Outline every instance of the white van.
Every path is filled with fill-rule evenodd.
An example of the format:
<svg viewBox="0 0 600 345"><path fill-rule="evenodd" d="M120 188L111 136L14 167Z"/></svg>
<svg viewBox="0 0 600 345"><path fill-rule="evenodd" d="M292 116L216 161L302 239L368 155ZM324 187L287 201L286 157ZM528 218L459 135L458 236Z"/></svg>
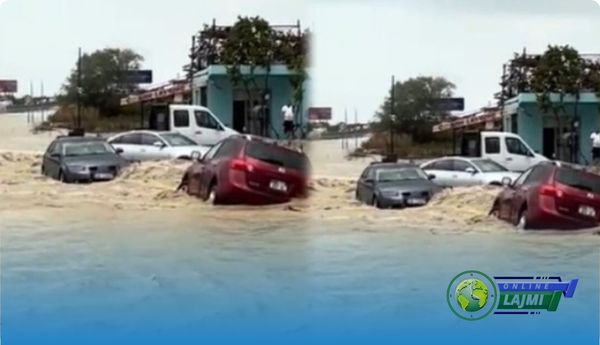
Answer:
<svg viewBox="0 0 600 345"><path fill-rule="evenodd" d="M492 132L484 131L477 133L471 133L463 134L460 150L460 155L468 157L479 157L491 159L505 167L511 171L520 172L528 170L531 167L541 162L548 161L547 158L537 153L519 136L513 133L505 132Z"/></svg>
<svg viewBox="0 0 600 345"><path fill-rule="evenodd" d="M149 128L158 131L168 131L177 132L186 136L192 139L201 145L211 146L232 135L239 134L234 130L227 127L206 107L195 105L156 105L151 107L149 123Z"/></svg>

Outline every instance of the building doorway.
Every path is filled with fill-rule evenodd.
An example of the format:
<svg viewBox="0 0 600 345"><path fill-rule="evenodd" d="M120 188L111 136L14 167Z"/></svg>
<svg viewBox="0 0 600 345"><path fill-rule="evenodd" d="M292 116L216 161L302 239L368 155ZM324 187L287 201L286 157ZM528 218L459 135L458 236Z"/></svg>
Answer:
<svg viewBox="0 0 600 345"><path fill-rule="evenodd" d="M252 93L252 102L249 96L244 90L239 89L234 91L233 110L233 126L236 131L259 136L269 136L268 128L270 124L270 117L268 105L264 107L260 105L262 94L261 90L254 90Z"/></svg>
<svg viewBox="0 0 600 345"><path fill-rule="evenodd" d="M246 133L246 102L242 100L237 100L233 102L233 129L241 133Z"/></svg>
<svg viewBox="0 0 600 345"><path fill-rule="evenodd" d="M554 159L556 154L557 141L556 138L556 128L552 127L545 127L543 130L543 155L549 159Z"/></svg>

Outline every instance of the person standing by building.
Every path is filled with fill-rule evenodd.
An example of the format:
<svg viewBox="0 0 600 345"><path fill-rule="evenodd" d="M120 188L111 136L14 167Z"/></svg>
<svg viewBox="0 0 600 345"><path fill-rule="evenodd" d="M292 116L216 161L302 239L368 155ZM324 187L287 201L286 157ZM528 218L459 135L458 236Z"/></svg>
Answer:
<svg viewBox="0 0 600 345"><path fill-rule="evenodd" d="M283 125L284 135L287 140L292 140L294 135L294 113L292 103L293 102L289 101L281 108L281 113L283 117Z"/></svg>
<svg viewBox="0 0 600 345"><path fill-rule="evenodd" d="M590 137L592 141L592 164L595 165L600 165L600 128L593 132Z"/></svg>

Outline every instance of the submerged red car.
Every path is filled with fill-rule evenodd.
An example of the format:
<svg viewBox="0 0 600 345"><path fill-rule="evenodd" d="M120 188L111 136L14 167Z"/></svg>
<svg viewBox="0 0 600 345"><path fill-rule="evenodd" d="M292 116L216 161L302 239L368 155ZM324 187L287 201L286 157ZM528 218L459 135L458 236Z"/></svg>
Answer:
<svg viewBox="0 0 600 345"><path fill-rule="evenodd" d="M591 228L600 225L600 176L569 165L549 162L538 164L522 174L517 180L507 186L504 191L500 193L495 202L491 213L502 219L507 221L522 229L557 229L562 230Z"/></svg>
<svg viewBox="0 0 600 345"><path fill-rule="evenodd" d="M179 188L186 190L188 194L197 196L204 200L214 204L236 204L259 205L288 202L293 198L307 196L309 172L309 161L305 154L279 145L264 138L240 135L230 137L213 146L204 156L188 168L183 177Z"/></svg>

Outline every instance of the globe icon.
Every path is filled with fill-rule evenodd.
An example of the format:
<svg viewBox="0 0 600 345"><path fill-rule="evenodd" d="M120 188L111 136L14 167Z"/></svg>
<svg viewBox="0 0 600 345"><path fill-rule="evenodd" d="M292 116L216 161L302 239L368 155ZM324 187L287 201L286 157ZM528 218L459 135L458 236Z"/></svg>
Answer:
<svg viewBox="0 0 600 345"><path fill-rule="evenodd" d="M455 290L456 294L456 299L463 311L470 312L476 312L481 310L486 305L488 298L488 288L485 283L478 279L466 279L459 283Z"/></svg>

